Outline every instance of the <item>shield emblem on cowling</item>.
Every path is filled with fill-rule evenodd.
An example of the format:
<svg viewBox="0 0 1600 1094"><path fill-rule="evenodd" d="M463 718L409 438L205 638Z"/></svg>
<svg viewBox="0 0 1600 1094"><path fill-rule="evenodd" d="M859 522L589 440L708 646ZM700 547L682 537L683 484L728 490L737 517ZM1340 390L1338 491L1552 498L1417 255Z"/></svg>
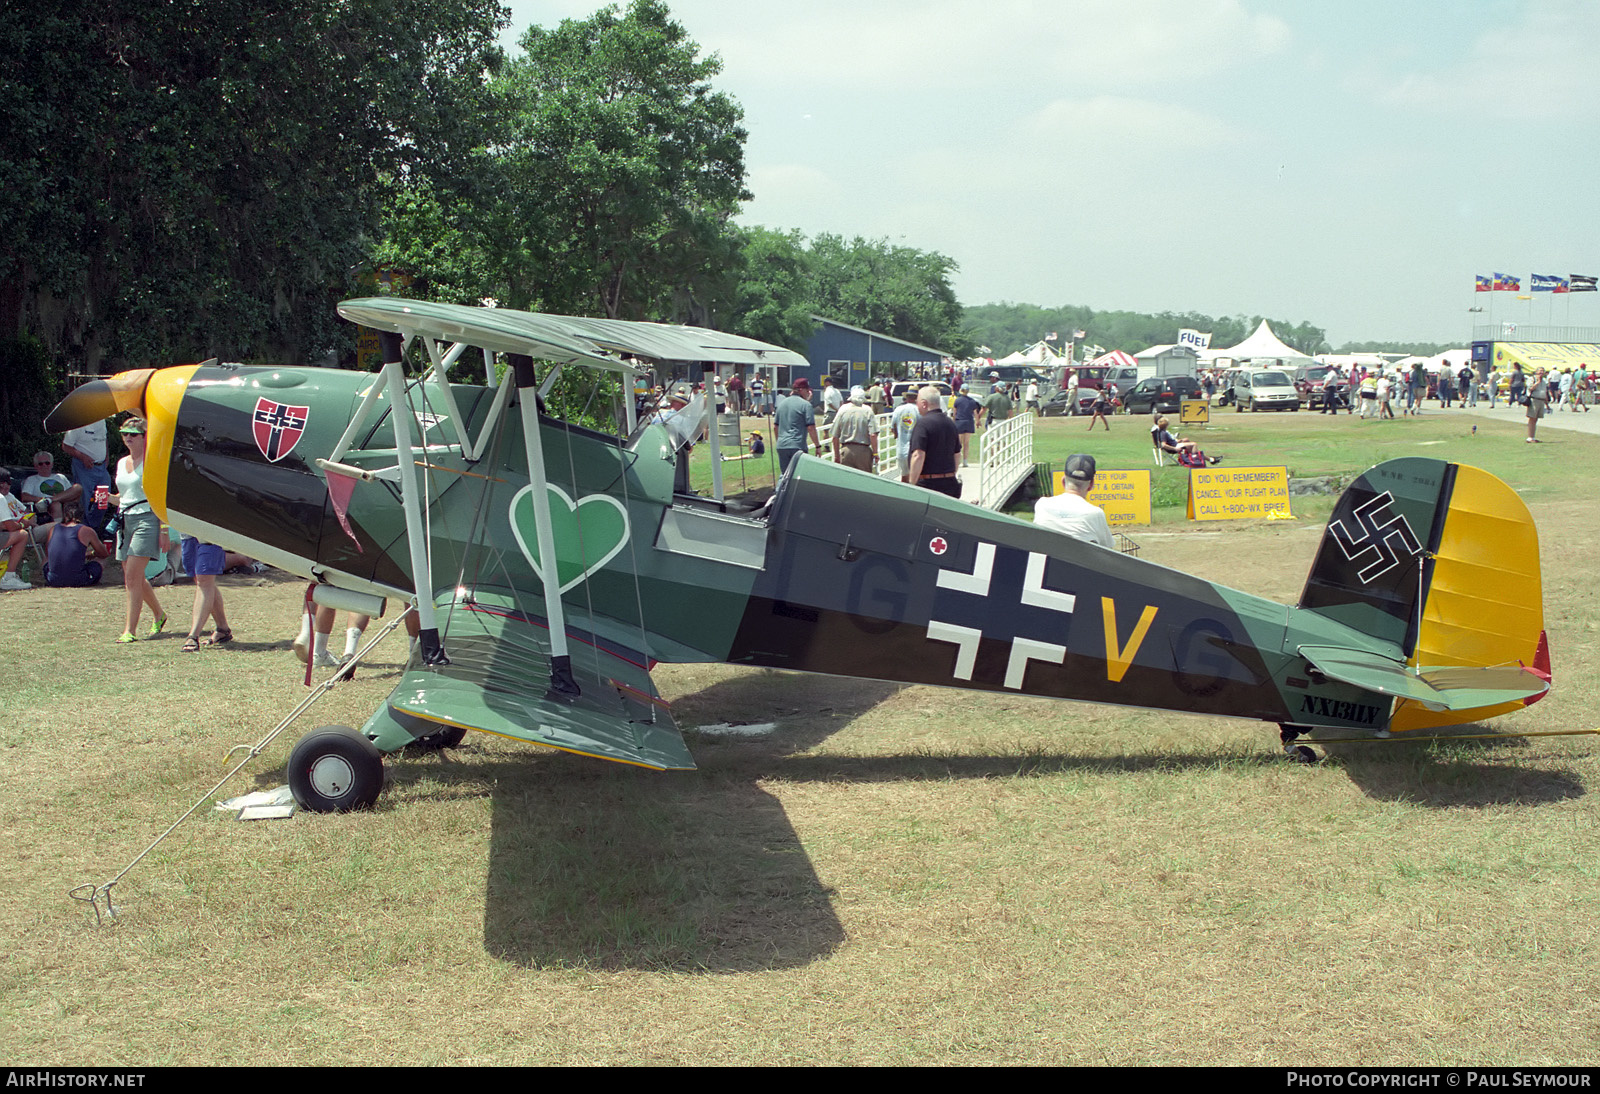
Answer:
<svg viewBox="0 0 1600 1094"><path fill-rule="evenodd" d="M303 433L308 419L310 406L287 406L262 397L258 399L253 416L253 435L258 449L269 462L277 462L291 452Z"/></svg>

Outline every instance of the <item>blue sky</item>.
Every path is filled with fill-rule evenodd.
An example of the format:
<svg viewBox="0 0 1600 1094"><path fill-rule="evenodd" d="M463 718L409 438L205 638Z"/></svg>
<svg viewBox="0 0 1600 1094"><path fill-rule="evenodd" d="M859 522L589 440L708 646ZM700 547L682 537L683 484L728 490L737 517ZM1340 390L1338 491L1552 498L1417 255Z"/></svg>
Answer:
<svg viewBox="0 0 1600 1094"><path fill-rule="evenodd" d="M1404 3L1225 0L669 0L674 16L725 68L714 84L744 106L751 201L740 219L770 227L876 238L943 253L960 263L954 286L964 304L1010 301L1142 311L1260 314L1323 325L1335 344L1361 339L1466 342L1473 320L1600 325L1600 293L1530 300L1471 292L1474 274L1542 274L1600 274L1600 95L1600 4L1592 0L1408 0ZM515 0L508 44L527 26L586 16L603 5L583 0Z"/></svg>

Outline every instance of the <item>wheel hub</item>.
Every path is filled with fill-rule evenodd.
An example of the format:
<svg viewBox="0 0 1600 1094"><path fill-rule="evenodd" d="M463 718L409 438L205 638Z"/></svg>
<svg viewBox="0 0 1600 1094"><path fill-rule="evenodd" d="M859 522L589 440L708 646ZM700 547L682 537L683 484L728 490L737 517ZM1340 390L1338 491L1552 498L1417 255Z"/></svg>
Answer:
<svg viewBox="0 0 1600 1094"><path fill-rule="evenodd" d="M350 762L339 756L328 755L320 757L311 764L308 774L311 785L318 794L330 799L338 799L348 792L354 783L355 775L354 769Z"/></svg>

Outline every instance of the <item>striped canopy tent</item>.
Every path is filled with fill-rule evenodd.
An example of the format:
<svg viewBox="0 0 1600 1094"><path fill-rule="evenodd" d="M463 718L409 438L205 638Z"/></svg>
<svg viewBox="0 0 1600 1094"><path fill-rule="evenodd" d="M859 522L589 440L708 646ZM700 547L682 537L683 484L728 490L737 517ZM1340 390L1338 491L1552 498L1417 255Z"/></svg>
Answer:
<svg viewBox="0 0 1600 1094"><path fill-rule="evenodd" d="M1119 367L1123 366L1136 367L1138 363L1134 357L1123 351L1113 350L1093 359L1089 364L1093 366L1100 366Z"/></svg>

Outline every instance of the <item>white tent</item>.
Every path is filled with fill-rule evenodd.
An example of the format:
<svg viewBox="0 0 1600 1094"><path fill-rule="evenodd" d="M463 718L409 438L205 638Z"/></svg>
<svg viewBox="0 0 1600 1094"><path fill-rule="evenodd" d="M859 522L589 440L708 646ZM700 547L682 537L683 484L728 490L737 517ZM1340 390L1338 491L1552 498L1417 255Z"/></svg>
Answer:
<svg viewBox="0 0 1600 1094"><path fill-rule="evenodd" d="M1267 321L1262 320L1256 331L1237 345L1224 349L1203 351L1202 356L1208 358L1229 357L1236 361L1261 360L1271 359L1282 360L1287 364L1309 361L1309 356L1283 343L1272 331Z"/></svg>
<svg viewBox="0 0 1600 1094"><path fill-rule="evenodd" d="M1047 342L1039 341L1023 350L1015 352L991 363L1001 365L1023 365L1037 367L1054 365L1059 356Z"/></svg>

